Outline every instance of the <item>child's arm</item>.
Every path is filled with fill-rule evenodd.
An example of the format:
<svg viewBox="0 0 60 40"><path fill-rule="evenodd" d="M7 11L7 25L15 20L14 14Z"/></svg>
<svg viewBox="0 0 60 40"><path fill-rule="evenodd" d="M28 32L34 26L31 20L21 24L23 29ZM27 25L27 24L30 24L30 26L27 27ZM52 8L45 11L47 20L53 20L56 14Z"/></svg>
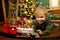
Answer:
<svg viewBox="0 0 60 40"><path fill-rule="evenodd" d="M50 21L46 23L48 24L47 25L45 30L43 32L42 30L42 35L46 35L50 33L54 27L54 23L53 25Z"/></svg>
<svg viewBox="0 0 60 40"><path fill-rule="evenodd" d="M35 21L31 24L34 25L34 29L33 27L35 33L37 29L38 29L36 21Z"/></svg>

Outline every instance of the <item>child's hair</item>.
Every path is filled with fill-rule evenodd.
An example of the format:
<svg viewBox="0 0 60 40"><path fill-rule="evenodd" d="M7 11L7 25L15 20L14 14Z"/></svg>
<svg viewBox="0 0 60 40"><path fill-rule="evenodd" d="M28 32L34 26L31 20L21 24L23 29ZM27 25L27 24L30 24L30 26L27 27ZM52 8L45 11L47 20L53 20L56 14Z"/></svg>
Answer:
<svg viewBox="0 0 60 40"><path fill-rule="evenodd" d="M41 7L38 7L35 9L34 16L38 11L43 10L43 11L46 17L48 12L47 9L45 7L39 6Z"/></svg>

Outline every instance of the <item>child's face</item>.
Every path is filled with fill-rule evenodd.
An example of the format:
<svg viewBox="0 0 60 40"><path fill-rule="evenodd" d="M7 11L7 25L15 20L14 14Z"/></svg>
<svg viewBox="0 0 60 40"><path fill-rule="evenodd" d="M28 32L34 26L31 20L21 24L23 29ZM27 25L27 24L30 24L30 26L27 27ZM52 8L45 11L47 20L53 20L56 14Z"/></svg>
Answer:
<svg viewBox="0 0 60 40"><path fill-rule="evenodd" d="M41 9L41 11L37 11L35 15L36 19L39 24L42 24L45 20L46 18L44 13Z"/></svg>

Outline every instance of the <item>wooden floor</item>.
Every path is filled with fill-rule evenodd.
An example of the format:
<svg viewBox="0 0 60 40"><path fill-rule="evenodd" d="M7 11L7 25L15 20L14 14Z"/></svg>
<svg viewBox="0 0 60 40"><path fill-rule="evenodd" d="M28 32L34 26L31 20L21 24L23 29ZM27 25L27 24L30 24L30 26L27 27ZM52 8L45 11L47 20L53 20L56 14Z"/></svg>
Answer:
<svg viewBox="0 0 60 40"><path fill-rule="evenodd" d="M60 27L55 27L49 35L41 37L39 38L58 38L59 37L60 39ZM2 35L1 34L0 32L0 34L0 40L20 40L17 38L10 37ZM1 27L2 28L0 25L0 30L1 32ZM22 39L21 38L21 40L22 40Z"/></svg>

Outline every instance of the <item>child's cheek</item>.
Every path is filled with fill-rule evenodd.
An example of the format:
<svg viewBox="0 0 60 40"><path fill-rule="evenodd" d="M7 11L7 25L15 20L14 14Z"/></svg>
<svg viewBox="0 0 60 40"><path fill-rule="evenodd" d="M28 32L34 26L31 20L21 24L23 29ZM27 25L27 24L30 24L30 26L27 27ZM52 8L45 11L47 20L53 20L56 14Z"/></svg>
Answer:
<svg viewBox="0 0 60 40"><path fill-rule="evenodd" d="M38 18L36 19L38 23L42 24L45 20L45 18Z"/></svg>
<svg viewBox="0 0 60 40"><path fill-rule="evenodd" d="M45 19L46 18L42 18L40 19L44 21Z"/></svg>
<svg viewBox="0 0 60 40"><path fill-rule="evenodd" d="M40 18L36 18L36 20L40 20Z"/></svg>

